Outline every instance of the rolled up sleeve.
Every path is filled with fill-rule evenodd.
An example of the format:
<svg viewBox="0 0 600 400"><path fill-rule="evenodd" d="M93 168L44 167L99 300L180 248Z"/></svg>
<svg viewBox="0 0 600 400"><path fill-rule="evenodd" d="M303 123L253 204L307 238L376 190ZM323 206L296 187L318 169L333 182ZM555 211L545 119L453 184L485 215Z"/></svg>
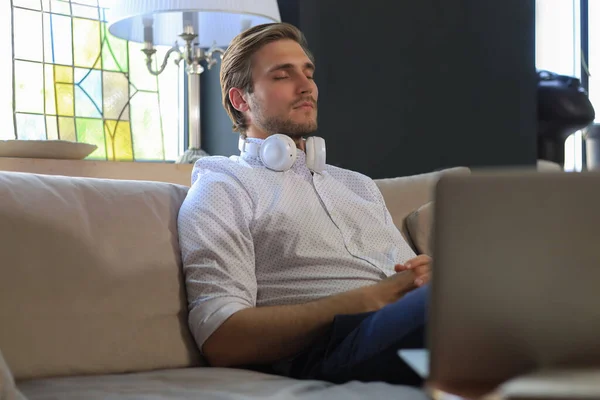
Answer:
<svg viewBox="0 0 600 400"><path fill-rule="evenodd" d="M196 342L201 352L204 343L224 322L236 312L256 305L257 285L256 281L254 245L251 233L251 223L253 215L253 204L249 194L235 178L220 172L208 172L199 176L192 186L180 210L178 218L178 228L189 310L189 325Z"/></svg>

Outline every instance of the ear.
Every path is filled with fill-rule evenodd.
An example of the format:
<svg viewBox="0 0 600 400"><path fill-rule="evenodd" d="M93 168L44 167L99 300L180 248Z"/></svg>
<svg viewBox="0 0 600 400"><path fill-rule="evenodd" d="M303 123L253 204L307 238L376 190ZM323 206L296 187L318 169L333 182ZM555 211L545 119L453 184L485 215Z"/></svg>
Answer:
<svg viewBox="0 0 600 400"><path fill-rule="evenodd" d="M231 88L228 93L229 99L231 103L235 109L241 112L245 112L249 110L249 106L245 98L242 90L238 88Z"/></svg>

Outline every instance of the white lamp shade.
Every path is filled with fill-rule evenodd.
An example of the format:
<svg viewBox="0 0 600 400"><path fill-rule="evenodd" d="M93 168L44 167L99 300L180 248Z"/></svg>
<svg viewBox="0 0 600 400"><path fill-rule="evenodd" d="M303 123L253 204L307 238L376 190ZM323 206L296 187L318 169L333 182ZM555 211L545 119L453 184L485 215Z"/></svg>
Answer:
<svg viewBox="0 0 600 400"><path fill-rule="evenodd" d="M189 23L193 26L194 32L199 35L196 41L201 47L209 47L215 44L220 47L226 47L234 37L244 30L256 25L273 22L281 22L277 0L115 0L111 8L107 12L110 34L123 39L144 43L144 19L152 18L153 34L153 44L172 46L184 31L184 26Z"/></svg>

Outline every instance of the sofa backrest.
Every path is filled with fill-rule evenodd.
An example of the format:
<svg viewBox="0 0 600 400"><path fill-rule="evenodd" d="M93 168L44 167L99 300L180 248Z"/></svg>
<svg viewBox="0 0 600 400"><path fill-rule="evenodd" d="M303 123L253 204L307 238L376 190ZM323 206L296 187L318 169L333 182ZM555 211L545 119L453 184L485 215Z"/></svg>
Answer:
<svg viewBox="0 0 600 400"><path fill-rule="evenodd" d="M375 180L384 198L387 207L397 228L400 230L405 239L412 247L416 251L418 250L411 236L407 226L406 219L409 215L423 205L433 200L435 193L435 187L441 176L449 174L452 175L460 174L458 175L470 174L470 169L466 167L455 167L433 172L410 176L384 179Z"/></svg>
<svg viewBox="0 0 600 400"><path fill-rule="evenodd" d="M178 211L187 193L188 187L173 184L137 181L73 178L0 171L0 348L17 379L82 374L118 373L199 365L199 354L187 327L187 302L184 289L176 222Z"/></svg>
<svg viewBox="0 0 600 400"><path fill-rule="evenodd" d="M0 170L70 176L115 179L155 181L173 183L190 186L193 164L175 164L157 163L115 162L80 160L64 160L9 158L0 158ZM415 252L420 250L407 227L407 217L421 206L433 200L435 185L440 177L445 174L470 174L470 169L466 167L454 167L433 172L410 176L375 180L383 196L395 224ZM420 227L414 227L421 237L429 237L429 227ZM546 162L545 168L550 169L561 168Z"/></svg>

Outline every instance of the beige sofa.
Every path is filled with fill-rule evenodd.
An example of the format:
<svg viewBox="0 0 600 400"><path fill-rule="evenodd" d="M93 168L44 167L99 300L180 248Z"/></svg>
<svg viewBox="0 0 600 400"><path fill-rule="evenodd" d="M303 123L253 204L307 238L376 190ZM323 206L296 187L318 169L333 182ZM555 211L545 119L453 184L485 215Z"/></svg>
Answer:
<svg viewBox="0 0 600 400"><path fill-rule="evenodd" d="M176 219L179 208L187 193L192 166L72 161L0 159L0 381L0 400L24 397L30 399L240 399L252 398L315 399L395 398L416 399L427 398L416 389L380 383L350 382L340 386L318 381L300 381L244 370L207 367L200 357L187 325L187 304L178 245ZM455 168L421 175L377 181L396 224L417 251L425 246L430 222L416 211L432 199L434 185L442 174L467 174L468 168Z"/></svg>

